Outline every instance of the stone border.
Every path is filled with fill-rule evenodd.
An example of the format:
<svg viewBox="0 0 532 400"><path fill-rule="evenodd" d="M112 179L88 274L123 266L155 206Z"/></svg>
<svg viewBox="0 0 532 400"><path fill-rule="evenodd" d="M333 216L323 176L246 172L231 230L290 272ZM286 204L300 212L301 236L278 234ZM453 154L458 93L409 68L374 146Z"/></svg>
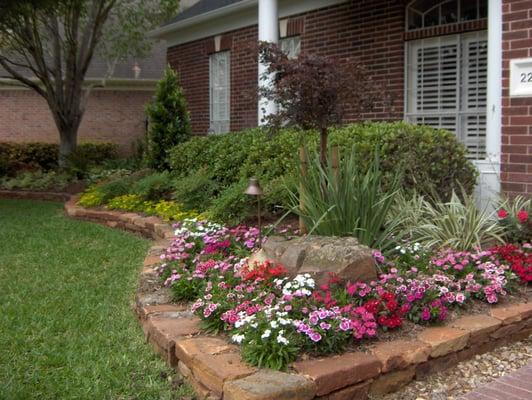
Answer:
<svg viewBox="0 0 532 400"><path fill-rule="evenodd" d="M443 326L425 328L418 335L416 340L398 340L390 342L378 342L368 347L368 352L357 352L317 359L296 362L291 367L292 373L261 370L251 367L242 361L238 346L228 343L224 338L203 335L200 329L200 319L189 312L186 307L172 304L169 289L160 287L154 268L160 261L160 256L171 241L173 234L172 228L157 218L140 216L136 214L83 209L75 204L77 199L73 198L65 204L66 213L71 217L101 223L112 227L140 233L157 241L146 256L136 297L135 309L147 340L156 352L164 358L168 365L180 372L195 389L199 399L250 400L332 400L367 399L369 395L381 395L394 392L414 379L423 379L429 374L445 370L465 360L511 342L528 338L532 332L532 302L492 307L489 315L468 315Z"/></svg>
<svg viewBox="0 0 532 400"><path fill-rule="evenodd" d="M65 202L71 198L71 194L64 192L42 192L36 191L14 190L0 190L0 198L5 199L28 200L37 200L46 201Z"/></svg>

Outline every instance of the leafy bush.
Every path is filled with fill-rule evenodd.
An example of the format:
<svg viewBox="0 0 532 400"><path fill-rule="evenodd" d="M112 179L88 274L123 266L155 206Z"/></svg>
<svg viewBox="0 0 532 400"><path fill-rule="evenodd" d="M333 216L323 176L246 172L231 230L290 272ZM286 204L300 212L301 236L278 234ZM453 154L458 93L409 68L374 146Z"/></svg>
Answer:
<svg viewBox="0 0 532 400"><path fill-rule="evenodd" d="M396 220L398 224L397 229L407 233L413 241L420 243L427 248L438 249L452 248L458 250L473 250L477 248L485 248L494 244L503 242L504 228L498 224L493 212L489 212L487 208L478 209L472 196L463 193L461 197L453 192L450 200L446 202L436 201L430 201L423 196L415 195L410 199L403 198L399 202L389 221Z"/></svg>
<svg viewBox="0 0 532 400"><path fill-rule="evenodd" d="M171 179L168 172L163 172L159 173L154 173L146 176L134 183L129 193L137 194L147 200L169 199L172 190Z"/></svg>
<svg viewBox="0 0 532 400"><path fill-rule="evenodd" d="M477 172L473 164L468 160L465 147L458 142L453 134L443 130L436 130L429 127L411 125L403 122L389 123L367 123L348 125L331 131L331 143L337 145L345 152L351 148L359 154L362 170L367 170L374 154L375 149L379 149L384 185L391 185L397 168L403 168L404 172L400 185L409 195L416 191L422 194L436 194L444 200L448 200L453 190L458 191L462 186L467 193L472 193L476 180ZM284 176L297 176L299 146L304 142L310 152L318 149L318 133L302 136L300 131L284 129L272 137L259 129L251 129L246 131L221 135L194 138L173 148L169 153L169 160L172 171L179 177L185 177L202 168L223 188L252 177L257 177L265 188L273 189L274 181L282 182ZM271 209L278 204L267 201L268 193L265 194L265 206ZM284 196L275 198L283 200Z"/></svg>
<svg viewBox="0 0 532 400"><path fill-rule="evenodd" d="M159 81L156 91L155 100L147 105L146 111L149 121L149 127L146 157L147 166L159 170L168 169L167 154L167 150L176 145L189 139L191 132L189 117L186 101L179 80L177 73L169 67L165 71L164 77Z"/></svg>
<svg viewBox="0 0 532 400"><path fill-rule="evenodd" d="M47 190L60 191L66 189L72 179L68 174L62 173L58 173L53 171L45 172L39 170L34 172L25 172L20 174L15 177L11 178L6 177L0 180L0 188L9 190L20 189L42 191Z"/></svg>
<svg viewBox="0 0 532 400"><path fill-rule="evenodd" d="M360 243L383 250L389 249L393 243L392 234L397 223L393 220L387 223L387 219L398 192L401 175L400 171L396 171L395 178L389 188L383 189L383 175L380 169L380 163L378 156L374 156L365 172L361 166L360 157L356 152L351 152L341 163L336 172L330 164L324 169L317 155L311 159L307 174L302 180L300 194L296 192L291 192L292 210L302 217L309 232L324 236L356 236ZM299 206L300 198L303 203L303 210Z"/></svg>
<svg viewBox="0 0 532 400"><path fill-rule="evenodd" d="M219 184L210 177L203 168L189 175L179 179L176 179L173 183L174 190L173 197L176 201L182 204L186 209L193 210L206 210L211 204L219 190Z"/></svg>
<svg viewBox="0 0 532 400"><path fill-rule="evenodd" d="M248 185L248 181L240 181L230 186L222 192L217 198L213 200L212 204L204 215L215 222L224 222L235 225L239 223L253 215L254 206L252 197L244 193Z"/></svg>
<svg viewBox="0 0 532 400"><path fill-rule="evenodd" d="M104 192L100 191L98 187L94 186L85 191L80 197L78 201L78 204L84 207L96 207L102 205L104 202Z"/></svg>
<svg viewBox="0 0 532 400"><path fill-rule="evenodd" d="M118 147L116 144L108 143L85 143L79 145L74 152L71 153L68 157L68 170L79 177L82 178L86 177L87 173L92 166L102 164L111 160L116 160L118 157Z"/></svg>
<svg viewBox="0 0 532 400"><path fill-rule="evenodd" d="M32 166L46 171L54 169L58 167L58 156L59 148L58 144L48 143L12 143L2 142L0 145L0 159L4 159L4 164L7 164L6 173L13 175L19 170ZM107 160L116 159L118 156L117 145L109 143L80 143L77 148L71 159L75 171L85 171L90 166L102 163Z"/></svg>

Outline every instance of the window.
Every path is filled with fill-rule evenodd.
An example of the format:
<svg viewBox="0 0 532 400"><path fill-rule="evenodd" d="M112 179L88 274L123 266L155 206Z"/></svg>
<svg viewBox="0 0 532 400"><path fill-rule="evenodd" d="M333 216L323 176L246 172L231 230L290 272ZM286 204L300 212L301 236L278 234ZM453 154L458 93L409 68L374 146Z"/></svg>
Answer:
<svg viewBox="0 0 532 400"><path fill-rule="evenodd" d="M429 0L415 0L410 2L407 8L407 30L414 30L436 26L468 21L482 19L487 17L487 0L445 0L441 1Z"/></svg>
<svg viewBox="0 0 532 400"><path fill-rule="evenodd" d="M483 31L478 32L440 37L408 42L406 119L411 122L446 129L456 133L459 140L468 148L470 159L485 159L487 80L487 33Z"/></svg>
<svg viewBox="0 0 532 400"><path fill-rule="evenodd" d="M280 44L281 49L290 59L294 59L298 57L300 53L301 49L301 41L300 36L294 36L281 39L279 44Z"/></svg>
<svg viewBox="0 0 532 400"><path fill-rule="evenodd" d="M225 51L212 54L210 57L210 132L217 134L230 131L230 51Z"/></svg>

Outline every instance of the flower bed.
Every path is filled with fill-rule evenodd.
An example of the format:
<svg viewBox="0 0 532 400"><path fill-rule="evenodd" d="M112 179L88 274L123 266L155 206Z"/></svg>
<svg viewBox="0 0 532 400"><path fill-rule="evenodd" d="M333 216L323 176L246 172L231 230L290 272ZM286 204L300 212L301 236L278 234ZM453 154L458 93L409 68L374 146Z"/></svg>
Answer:
<svg viewBox="0 0 532 400"><path fill-rule="evenodd" d="M241 260L258 244L254 230L243 227L233 230L218 226L194 230L193 225L177 231L176 237L167 225L134 214L82 209L72 201L66 204L67 213L76 218L88 219L113 226L118 218L123 229L142 226L146 235L165 239L156 243L146 258L136 303L136 308L148 340L161 355L193 384L200 398L259 399L366 398L368 392L375 395L394 391L411 380L449 367L462 360L500 345L529 336L532 329L532 307L525 297L508 300L518 281L517 275L509 271L514 267L530 269L530 247L495 249L485 254L475 252L461 255L446 253L439 257L423 253L420 248L398 248L391 259L393 265L377 253L373 254L383 271L380 281L374 284L342 283L333 279L327 287L313 287L309 277L286 278L282 266L264 264L250 269ZM297 338L301 351L321 356L316 359L305 356L288 366L290 374L258 369L242 361L241 354L247 359L246 352L227 342L232 339L245 347L248 334L280 348L290 348L283 339ZM166 287L160 287L161 270L170 276L185 272L183 281L199 284L193 289L205 302L195 310L201 316L193 316L185 304L170 304L175 283L183 277L168 281ZM411 282L426 284L427 279L431 290L421 286L419 292L437 294L442 306L435 307L429 302L431 318L423 317L423 309L406 311L405 303L419 304L402 288L391 295L390 286L398 288ZM397 323L411 325L415 315L420 315L420 328L402 334ZM353 313L349 315L349 330L339 311L344 303L352 304ZM343 343L347 345L347 353L325 357L320 355ZM205 329L228 329L229 336L206 336ZM222 292L229 296L229 301L208 311ZM257 290L263 295L253 309L253 302L244 303ZM443 282L437 277L431 283L429 278L435 269L450 279ZM492 294L504 305L493 307L486 300ZM474 305L475 315L456 316ZM444 325L440 320L442 307L446 308ZM240 326L240 321L249 317L256 319ZM377 340L370 340L375 323ZM259 354L251 345L248 354ZM285 324L289 319L297 320L294 325ZM505 263L509 256L519 261ZM230 286L214 285L226 281ZM280 327L286 329L279 339ZM162 257L167 266L161 269ZM233 294L242 301L231 300ZM236 304L242 309L228 308ZM432 307L440 310L432 315ZM474 280L466 278L472 272ZM417 274L415 280L407 274ZM464 260L474 261L472 266Z"/></svg>
<svg viewBox="0 0 532 400"><path fill-rule="evenodd" d="M531 245L495 247L486 251L460 252L449 250L433 254L417 245L396 248L388 262L380 252L373 253L381 272L378 280L370 282L342 282L336 275L331 275L328 284L318 286L309 274L289 278L283 266L268 263L248 265L246 259L257 246L257 229L242 226L231 229L215 224L193 220L188 220L176 225L176 237L161 258L163 263L156 269L165 285L171 288L174 299L180 301L194 301L191 309L202 321L203 328L209 332L228 332L233 342L241 344L244 360L255 366L283 370L301 354L319 355L339 353L354 343L379 336L379 332L400 328L405 318L417 324L439 323L446 320L450 311L461 311L475 300L493 304L518 291L519 279L527 282L532 266L530 260L532 253Z"/></svg>

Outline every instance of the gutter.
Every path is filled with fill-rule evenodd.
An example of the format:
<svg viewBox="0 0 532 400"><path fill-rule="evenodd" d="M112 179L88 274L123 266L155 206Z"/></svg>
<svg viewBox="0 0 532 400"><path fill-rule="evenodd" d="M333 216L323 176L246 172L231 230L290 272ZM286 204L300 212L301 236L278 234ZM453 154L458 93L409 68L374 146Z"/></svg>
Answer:
<svg viewBox="0 0 532 400"><path fill-rule="evenodd" d="M259 0L244 0L203 14L201 14L190 18L165 25L148 33L148 37L152 38L163 39L169 34L177 30L182 29L202 23L215 18L221 18L239 11L247 9L257 5Z"/></svg>

